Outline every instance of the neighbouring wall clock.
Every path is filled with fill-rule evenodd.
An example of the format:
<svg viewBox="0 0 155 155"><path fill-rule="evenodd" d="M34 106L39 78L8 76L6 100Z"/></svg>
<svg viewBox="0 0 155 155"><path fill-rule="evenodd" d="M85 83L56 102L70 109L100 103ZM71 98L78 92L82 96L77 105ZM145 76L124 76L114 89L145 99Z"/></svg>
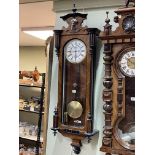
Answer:
<svg viewBox="0 0 155 155"><path fill-rule="evenodd" d="M130 2L135 2L133 1L126 1L126 7L118 9L118 10L114 12L118 15L114 18L114 22L119 24L115 31L112 31L112 25L109 24L110 20L108 16L108 11L107 13L107 17L105 21L106 23L104 27L104 31L100 33L100 37L104 44L104 56L105 72L103 84L104 85L103 96L104 105L103 106L105 117L105 124L103 134L104 134L102 144L101 151L106 152L106 155L118 154L121 155L135 155L135 7L131 5L128 6Z"/></svg>
<svg viewBox="0 0 155 155"><path fill-rule="evenodd" d="M94 68L94 64L96 52L95 51L96 40L96 36L98 36L100 32L97 28L89 28L86 26L82 27L83 20L87 19L87 14L77 13L74 5L73 13L60 17L67 22L68 26L67 28L63 27L62 30L54 30L55 34L55 46L58 58L59 63L58 80L58 103L56 108L54 112L53 121L53 129L55 135L58 130L63 136L73 139L71 145L73 148L74 153L79 154L81 149L80 148L82 145L81 140L87 137L90 141L90 137L99 132L93 129L93 94L95 73Z"/></svg>

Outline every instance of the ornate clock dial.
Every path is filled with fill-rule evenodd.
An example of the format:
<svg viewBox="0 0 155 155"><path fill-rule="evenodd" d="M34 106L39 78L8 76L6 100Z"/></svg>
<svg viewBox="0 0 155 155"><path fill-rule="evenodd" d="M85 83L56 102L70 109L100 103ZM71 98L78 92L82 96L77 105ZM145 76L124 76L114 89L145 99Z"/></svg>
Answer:
<svg viewBox="0 0 155 155"><path fill-rule="evenodd" d="M132 77L136 76L135 75L135 51L127 51L129 52L125 52L122 56L119 61L119 65L121 72L127 76Z"/></svg>
<svg viewBox="0 0 155 155"><path fill-rule="evenodd" d="M133 16L127 16L123 21L122 26L124 31L127 33L135 32L135 17Z"/></svg>
<svg viewBox="0 0 155 155"><path fill-rule="evenodd" d="M69 62L74 63L79 63L83 61L86 56L86 48L85 44L80 40L78 39L74 39L70 41L66 44L64 51L65 49L66 58Z"/></svg>

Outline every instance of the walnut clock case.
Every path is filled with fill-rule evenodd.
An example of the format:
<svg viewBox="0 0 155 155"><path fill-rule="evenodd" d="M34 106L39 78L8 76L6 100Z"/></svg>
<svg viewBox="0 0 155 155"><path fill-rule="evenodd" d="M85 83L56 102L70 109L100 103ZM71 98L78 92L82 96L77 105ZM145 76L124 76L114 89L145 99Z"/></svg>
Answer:
<svg viewBox="0 0 155 155"><path fill-rule="evenodd" d="M93 99L94 77L94 62L96 53L95 52L95 48L96 36L98 36L100 32L97 28L92 28L82 27L83 20L87 19L87 14L77 13L75 8L72 13L66 15L61 17L63 20L67 22L68 26L67 28L63 27L62 30L55 30L55 46L59 62L58 83L58 102L57 107L54 112L53 121L53 129L55 135L57 130L64 136L72 139L71 145L73 148L74 153L79 154L81 150L80 148L82 145L81 140L87 137L89 141L91 137L99 131L93 129Z"/></svg>
<svg viewBox="0 0 155 155"><path fill-rule="evenodd" d="M104 135L102 143L101 151L106 152L106 155L118 154L121 155L135 155L135 7L130 4L130 8L127 4L126 7L118 9L118 10L114 12L118 15L114 18L114 22L119 24L115 31L112 31L112 26L108 23L110 23L110 18L109 20L107 11L107 18L105 21L106 23L104 27L104 31L100 33L100 37L104 44L104 56L105 72L103 86L104 84L103 97L104 104L103 106L105 117L105 124L103 133Z"/></svg>

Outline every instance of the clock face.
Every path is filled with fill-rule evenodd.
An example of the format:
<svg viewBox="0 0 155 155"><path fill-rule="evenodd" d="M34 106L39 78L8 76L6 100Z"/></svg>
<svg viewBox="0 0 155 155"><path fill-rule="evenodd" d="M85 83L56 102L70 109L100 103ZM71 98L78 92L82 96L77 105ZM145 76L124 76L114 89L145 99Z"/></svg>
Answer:
<svg viewBox="0 0 155 155"><path fill-rule="evenodd" d="M135 17L133 16L127 16L123 21L122 26L125 32L128 33L135 32Z"/></svg>
<svg viewBox="0 0 155 155"><path fill-rule="evenodd" d="M134 51L129 51L122 54L121 58L119 60L119 67L121 71L125 76L134 77L135 75L135 51L133 50Z"/></svg>
<svg viewBox="0 0 155 155"><path fill-rule="evenodd" d="M84 43L80 40L76 39L72 39L74 40L69 41L66 45L64 49L66 57L67 60L72 63L79 63L83 61L85 59L86 55L86 47Z"/></svg>

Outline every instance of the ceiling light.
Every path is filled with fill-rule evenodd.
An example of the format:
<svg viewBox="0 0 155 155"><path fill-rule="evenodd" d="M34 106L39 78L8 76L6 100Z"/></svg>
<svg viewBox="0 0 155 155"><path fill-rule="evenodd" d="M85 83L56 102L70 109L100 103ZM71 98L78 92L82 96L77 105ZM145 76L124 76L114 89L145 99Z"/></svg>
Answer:
<svg viewBox="0 0 155 155"><path fill-rule="evenodd" d="M21 28L21 32L22 31L27 34L40 39L42 40L46 40L49 36L53 36L53 27L52 26L48 26L46 27L25 27Z"/></svg>

